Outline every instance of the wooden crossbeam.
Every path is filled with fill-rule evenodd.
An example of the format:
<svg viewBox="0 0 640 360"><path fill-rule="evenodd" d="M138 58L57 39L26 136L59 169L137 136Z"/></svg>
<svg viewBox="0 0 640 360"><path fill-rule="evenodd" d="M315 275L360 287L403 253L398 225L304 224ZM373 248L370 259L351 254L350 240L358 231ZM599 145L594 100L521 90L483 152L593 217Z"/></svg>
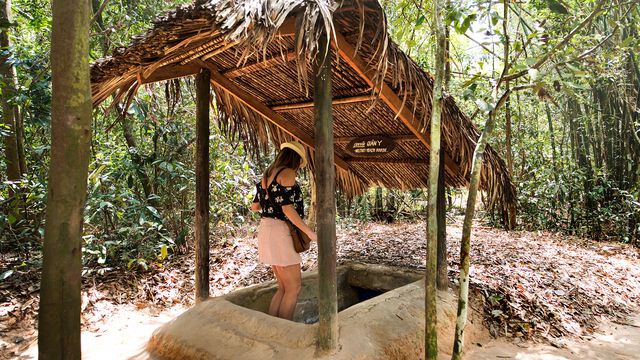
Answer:
<svg viewBox="0 0 640 360"><path fill-rule="evenodd" d="M383 136L392 139L397 142L405 142L420 141L416 136L412 134L400 135L395 135L373 134L368 134L370 135L365 135L354 137L335 137L334 140L335 143L347 143L360 138L370 136Z"/></svg>
<svg viewBox="0 0 640 360"><path fill-rule="evenodd" d="M197 74L200 71L201 67L193 64L177 65L179 64L171 64L163 67L159 68L152 73L146 78L139 77L139 83L141 80L141 84L146 84L156 82L169 80Z"/></svg>
<svg viewBox="0 0 640 360"><path fill-rule="evenodd" d="M352 157L354 158L346 158L345 160L349 163L371 163L392 164L428 164L429 159L410 158L400 159L378 158Z"/></svg>
<svg viewBox="0 0 640 360"><path fill-rule="evenodd" d="M211 82L220 87L243 103L290 135L297 139L304 144L315 149L315 144L313 138L302 130L295 126L281 115L276 112L247 92L238 86L229 79L222 75L212 63L197 59L193 62L211 71ZM345 170L349 169L349 164L336 154L334 154L336 165Z"/></svg>
<svg viewBox="0 0 640 360"><path fill-rule="evenodd" d="M242 67L227 71L223 75L228 78L233 78L249 74L258 71L266 69L271 67L277 65L292 61L295 59L296 55L294 51L290 51L283 54L278 54L264 60L253 63Z"/></svg>
<svg viewBox="0 0 640 360"><path fill-rule="evenodd" d="M273 106L270 108L275 111L285 111L296 110L306 108L312 108L314 105L313 101L309 102L305 102L285 104ZM332 104L333 106L338 105L369 101L375 99L370 95L361 95L357 96L342 98L337 98L333 99Z"/></svg>
<svg viewBox="0 0 640 360"><path fill-rule="evenodd" d="M288 17L282 24L278 30L278 32L275 36L282 37L286 37L295 35L296 25L296 18L294 17Z"/></svg>
<svg viewBox="0 0 640 360"><path fill-rule="evenodd" d="M424 145L429 151L430 147L430 138L429 133L422 133L418 128L418 124L412 112L403 102L393 90L383 81L381 85L379 96L400 119L405 125ZM373 82L374 71L368 68L366 64L356 52L353 46L346 40L342 34L336 32L336 40L332 42L332 47L337 50L340 57L370 86L376 86ZM445 153L445 168L450 175L454 177L459 175L459 167L448 154Z"/></svg>

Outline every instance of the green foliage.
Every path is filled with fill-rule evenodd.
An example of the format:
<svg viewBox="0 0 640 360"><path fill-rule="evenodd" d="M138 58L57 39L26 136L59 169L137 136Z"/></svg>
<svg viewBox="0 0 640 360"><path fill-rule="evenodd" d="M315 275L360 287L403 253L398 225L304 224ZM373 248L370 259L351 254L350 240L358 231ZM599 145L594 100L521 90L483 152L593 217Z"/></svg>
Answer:
<svg viewBox="0 0 640 360"><path fill-rule="evenodd" d="M195 189L193 147L194 139L194 104L191 96L182 96L193 92L192 84L188 79L159 86L152 85L141 90L122 119L116 109L107 115L104 106L94 112L94 133L91 149L83 242L84 266L107 269L116 266L126 266L133 270L144 270L153 263L163 261L174 252L187 250L191 239ZM27 159L27 177L18 183L0 182L0 252L19 252L24 254L40 249L43 232L50 144L50 115L51 87L48 38L50 34L51 16L48 1L32 0L18 0L13 2L16 25L13 35L15 46L10 50L19 78L18 92L15 101L21 108L25 126L25 151ZM211 145L211 181L212 227L224 228L244 221L253 188L254 166L241 145L228 142L212 122ZM94 58L103 56L116 46L127 44L133 35L145 31L157 15L165 10L191 1L160 2L151 0L109 2L94 25L91 51ZM16 202L9 195L11 190L21 193ZM17 216L12 213L16 205L24 216ZM0 169L5 166L3 157L0 161ZM2 126L2 136L7 131Z"/></svg>
<svg viewBox="0 0 640 360"><path fill-rule="evenodd" d="M0 185L0 253L13 252L24 253L41 249L41 239L44 233L44 212L47 195L46 182L39 178L29 176L18 182L3 181ZM13 211L17 208L18 212Z"/></svg>
<svg viewBox="0 0 640 360"><path fill-rule="evenodd" d="M600 173L591 181L583 171L577 168L561 172L558 182L553 181L553 174L546 173L550 170L540 166L530 170L531 177L519 182L519 199L522 221L523 225L529 228L540 229L548 229L583 236L587 236L597 239L606 239L627 242L637 241L640 235L640 204L633 195L627 191L619 189L616 183L607 178L604 173Z"/></svg>

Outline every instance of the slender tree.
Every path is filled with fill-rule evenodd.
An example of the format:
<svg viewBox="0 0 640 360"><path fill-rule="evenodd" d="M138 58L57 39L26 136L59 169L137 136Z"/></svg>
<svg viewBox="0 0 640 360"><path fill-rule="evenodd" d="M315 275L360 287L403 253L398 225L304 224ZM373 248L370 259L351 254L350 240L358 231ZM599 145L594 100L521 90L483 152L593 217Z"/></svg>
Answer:
<svg viewBox="0 0 640 360"><path fill-rule="evenodd" d="M446 226L446 201L445 166L444 159L445 153L442 149L440 153L438 182L437 199L437 230L438 234L437 257L437 288L440 290L447 290L449 286L447 262L447 249ZM445 24L444 29L444 71L443 90L448 92L451 76L450 41L450 26ZM451 0L446 0L446 8L448 12L451 7Z"/></svg>
<svg viewBox="0 0 640 360"><path fill-rule="evenodd" d="M15 104L16 87L17 83L16 69L9 60L11 43L9 35L9 30L12 26L11 5L11 0L0 0L0 51L0 87L1 93L0 100L2 107L2 121L8 133L4 138L5 158L7 170L7 180L12 181L18 181L21 175L20 161L18 147L17 124L19 117L19 113L18 108Z"/></svg>
<svg viewBox="0 0 640 360"><path fill-rule="evenodd" d="M480 176L485 149L495 127L496 114L509 98L512 92L536 87L532 84L521 85L506 89L501 96L498 96L502 84L520 78L529 72L521 71L507 75L511 66L509 57L505 57L502 72L494 83L492 94L494 104L488 113L483 132L479 138L474 151L473 157L468 196L461 240L460 261L460 287L459 292L457 318L452 360L461 360L464 338L464 330L466 323L468 307L470 257L469 256L472 224L480 180ZM582 21L548 51L542 55L538 59L530 68L537 70L542 66L577 34L581 30L592 22L604 4L604 0L598 2L589 16ZM503 22L508 18L509 6L505 6L503 17Z"/></svg>
<svg viewBox="0 0 640 360"><path fill-rule="evenodd" d="M513 174L513 170L512 147L511 143L512 133L510 98L507 98L505 105L505 149L507 166L511 177ZM508 29L508 24L509 6L504 5L503 8L503 45L503 56L505 63L509 62L509 50L510 41ZM505 81L505 86L507 92L510 86L509 81Z"/></svg>
<svg viewBox="0 0 640 360"><path fill-rule="evenodd" d="M433 21L436 36L435 69L435 79L432 100L430 139L429 196L428 206L427 239L427 257L425 295L426 322L425 335L425 358L436 360L438 356L437 333L437 258L438 236L437 206L438 202L438 182L440 166L441 128L441 120L443 97L443 88L445 77L444 71L446 38L443 24L444 8L444 0L434 0Z"/></svg>
<svg viewBox="0 0 640 360"><path fill-rule="evenodd" d="M84 204L86 196L92 109L89 69L89 35L90 5L89 1L69 0L53 0L52 5L53 18L51 55L52 77L52 138L47 211L44 244L44 254L40 296L39 329L39 359L81 359L80 332L81 240Z"/></svg>

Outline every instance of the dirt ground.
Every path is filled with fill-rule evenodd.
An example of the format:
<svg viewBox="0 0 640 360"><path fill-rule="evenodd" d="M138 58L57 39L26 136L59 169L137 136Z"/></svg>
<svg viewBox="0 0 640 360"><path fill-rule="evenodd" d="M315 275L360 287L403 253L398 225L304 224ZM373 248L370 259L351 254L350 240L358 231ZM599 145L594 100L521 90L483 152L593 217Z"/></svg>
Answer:
<svg viewBox="0 0 640 360"><path fill-rule="evenodd" d="M474 346L467 359L625 359L640 358L640 348L634 348L640 341L640 320L636 317L640 296L640 250L617 243L597 242L545 232L516 231L508 232L478 225L473 231L472 246L471 288L479 311L485 313L485 324L491 334L499 339ZM193 304L193 255L173 255L162 264L155 264L149 272L137 273L125 268L87 274L83 280L83 359L125 359L137 354L153 330ZM338 261L359 261L425 269L425 222L389 224L371 223L343 223L338 230ZM36 320L38 305L39 269L15 266L16 259L0 255L0 274L6 269L15 269L14 274L0 283L0 359L35 358L37 341ZM211 253L211 292L214 297L238 288L272 279L269 268L258 264L254 238L255 223L213 245ZM461 224L457 221L448 227L449 277L455 289L456 283ZM303 271L315 268L317 255L313 247L303 258Z"/></svg>
<svg viewBox="0 0 640 360"><path fill-rule="evenodd" d="M627 326L606 321L592 336L586 336L582 339L575 338L553 345L528 341L514 341L513 339L501 338L479 343L469 349L464 358L470 360L489 360L504 359L527 360L584 360L588 359L617 360L640 359L640 316L635 316ZM143 349L152 332L162 324L174 318L187 308L179 305L162 311L150 309L138 309L133 306L121 306L97 331L83 331L82 336L83 359L141 359L145 358ZM19 359L37 359L37 346L35 343L20 355Z"/></svg>
<svg viewBox="0 0 640 360"><path fill-rule="evenodd" d="M625 360L640 359L640 316L636 315L626 325L605 321L594 334L580 338L571 338L555 344L555 346L547 344L530 342L516 342L504 338L500 338L470 349L465 358L471 360L486 360L505 359L528 360L597 360Z"/></svg>

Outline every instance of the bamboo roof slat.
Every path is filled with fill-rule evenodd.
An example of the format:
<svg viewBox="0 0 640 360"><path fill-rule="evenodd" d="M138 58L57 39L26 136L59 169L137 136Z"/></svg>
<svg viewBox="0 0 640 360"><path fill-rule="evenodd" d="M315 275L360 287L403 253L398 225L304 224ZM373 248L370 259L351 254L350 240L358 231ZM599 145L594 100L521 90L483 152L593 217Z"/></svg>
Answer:
<svg viewBox="0 0 640 360"><path fill-rule="evenodd" d="M241 76L250 74L254 72L272 67L272 66L292 61L297 57L294 51L288 51L283 54L277 54L267 59L261 60L248 65L224 72L223 75L228 78L233 78Z"/></svg>
<svg viewBox="0 0 640 360"><path fill-rule="evenodd" d="M389 135L382 134L376 133L378 134L370 134L361 136L353 137L334 137L334 143L348 143L359 138L369 136L385 136L390 138L397 142L415 142L420 140L411 134Z"/></svg>
<svg viewBox="0 0 640 360"><path fill-rule="evenodd" d="M342 98L334 98L332 102L332 106L338 105L349 104L361 102L365 102L375 100L371 95L361 95L357 96ZM312 108L314 105L313 101L303 102L278 105L270 107L275 111L284 111L300 109L307 108Z"/></svg>

